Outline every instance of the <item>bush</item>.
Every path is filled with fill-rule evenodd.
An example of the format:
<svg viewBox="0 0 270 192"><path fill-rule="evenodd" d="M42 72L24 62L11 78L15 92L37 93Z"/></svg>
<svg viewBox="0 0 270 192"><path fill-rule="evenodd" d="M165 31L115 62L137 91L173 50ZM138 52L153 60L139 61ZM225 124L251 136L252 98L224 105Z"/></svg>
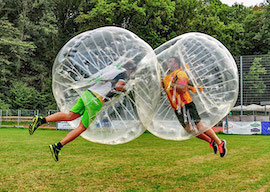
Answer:
<svg viewBox="0 0 270 192"><path fill-rule="evenodd" d="M6 102L4 100L0 99L0 108L1 110L5 110L10 109L10 105Z"/></svg>
<svg viewBox="0 0 270 192"><path fill-rule="evenodd" d="M32 87L28 87L26 83L20 82L14 82L10 90L10 95L8 99L10 105L12 109L33 109L37 108L39 100L40 94L36 89Z"/></svg>

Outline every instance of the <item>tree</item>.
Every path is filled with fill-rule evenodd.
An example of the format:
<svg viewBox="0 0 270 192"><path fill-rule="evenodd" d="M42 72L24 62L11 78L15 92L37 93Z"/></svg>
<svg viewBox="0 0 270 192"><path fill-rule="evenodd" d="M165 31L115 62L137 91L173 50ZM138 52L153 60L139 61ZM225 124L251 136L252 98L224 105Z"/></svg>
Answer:
<svg viewBox="0 0 270 192"><path fill-rule="evenodd" d="M52 3L53 11L53 12L55 16L58 29L58 41L57 45L60 49L71 37L78 33L78 28L79 30L80 25L74 21L76 17L78 17L80 14L85 12L91 10L93 6L97 0L52 0L53 4Z"/></svg>
<svg viewBox="0 0 270 192"><path fill-rule="evenodd" d="M261 76L267 73L267 71L262 65L260 62L261 62L262 58L255 58L250 68L248 73L244 74L244 79L243 77L244 82L244 86L248 93L254 93L254 96L257 97L262 94L265 93L266 89L266 85L263 80ZM250 102L252 102L254 99L251 98Z"/></svg>
<svg viewBox="0 0 270 192"><path fill-rule="evenodd" d="M48 106L55 106L51 85L52 79L51 73L54 60L58 52L65 43L72 37L83 31L96 29L96 28L108 25L123 27L133 32L148 43L154 48L175 37L184 33L194 31L206 33L216 38L224 44L233 55L256 54L265 54L269 52L270 48L270 1L268 0L263 4L253 7L246 7L240 4L235 4L232 6L225 5L219 0L11 0L0 0L0 89L1 93L0 98L1 102L16 107L7 100L12 93L9 88L20 82L22 86L29 88L34 88L38 93L35 107L42 109ZM25 99L20 101L28 103Z"/></svg>
<svg viewBox="0 0 270 192"><path fill-rule="evenodd" d="M1 22L0 36L1 40L0 45L0 62L6 62L0 67L4 77L2 81L6 81L0 85L3 85L3 93L8 97L10 93L7 89L13 82L18 81L24 82L29 86L33 87L43 93L49 98L52 94L51 89L47 88L48 84L47 83L51 76L51 71L54 59L58 50L56 43L56 39L58 32L57 30L56 19L53 12L53 4L52 0L41 0L37 1L29 0L16 0L12 1L4 0L3 7L0 12ZM8 75L7 82L4 78ZM50 100L50 102L54 102L54 100Z"/></svg>
<svg viewBox="0 0 270 192"><path fill-rule="evenodd" d="M237 55L241 54L244 39L244 28L241 20L240 22L238 16L242 18L248 15L249 9L245 8L241 5L235 5L231 7L227 5L223 4L218 0L210 0L205 2L205 4L202 4L201 8L198 8L196 16L190 21L190 31L198 31L210 35L214 37L223 43L229 50L233 55Z"/></svg>
<svg viewBox="0 0 270 192"><path fill-rule="evenodd" d="M82 14L74 20L80 25L80 31L91 30L102 26L111 25L123 27L133 32L143 39L148 43L154 48L163 43L167 41L167 36L170 32L169 30L170 20L173 16L174 12L174 7L175 3L169 0L154 0L156 1L149 0L143 1L121 0L122 1L114 0L101 0L96 3L95 7L85 14Z"/></svg>
<svg viewBox="0 0 270 192"><path fill-rule="evenodd" d="M270 5L268 4L267 6L263 6L259 8L261 9L255 8L253 9L252 13L247 16L243 22L244 25L245 35L246 40L244 44L243 50L243 54L267 54L270 48L270 33L269 35L270 26L269 22L270 18Z"/></svg>
<svg viewBox="0 0 270 192"><path fill-rule="evenodd" d="M4 95L0 93L0 107L1 105L0 110L5 110L10 109L10 106L7 102Z"/></svg>
<svg viewBox="0 0 270 192"><path fill-rule="evenodd" d="M13 80L15 80L18 75L21 68L21 61L25 61L25 56L33 54L34 51L36 47L32 42L28 41L24 41L20 39L20 31L11 23L10 23L5 17L0 19L0 63L1 69L0 67L1 83L0 90L2 93L6 93L9 87Z"/></svg>
<svg viewBox="0 0 270 192"><path fill-rule="evenodd" d="M14 82L11 87L10 91L10 95L8 99L9 102L13 110L14 109L39 109L37 108L38 104L38 99L39 93L36 89L32 87L28 87L26 83L20 82Z"/></svg>

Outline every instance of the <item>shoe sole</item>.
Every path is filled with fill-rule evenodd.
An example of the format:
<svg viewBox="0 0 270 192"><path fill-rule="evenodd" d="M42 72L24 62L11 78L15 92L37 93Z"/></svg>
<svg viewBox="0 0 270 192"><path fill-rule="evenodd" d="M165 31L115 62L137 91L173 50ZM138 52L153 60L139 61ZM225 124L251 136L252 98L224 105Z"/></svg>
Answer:
<svg viewBox="0 0 270 192"><path fill-rule="evenodd" d="M50 145L49 144L49 148L51 152L53 159L57 162L59 160L56 159L53 147Z"/></svg>
<svg viewBox="0 0 270 192"><path fill-rule="evenodd" d="M226 140L223 140L224 144L224 147L226 151L225 155L221 158L223 158L227 155L227 151Z"/></svg>
<svg viewBox="0 0 270 192"><path fill-rule="evenodd" d="M29 128L29 134L32 135L32 123L30 123Z"/></svg>
<svg viewBox="0 0 270 192"><path fill-rule="evenodd" d="M33 126L34 128L33 124L34 125L37 123L38 119L36 116L35 118L33 118L32 122L29 127L29 134L32 135L33 135Z"/></svg>
<svg viewBox="0 0 270 192"><path fill-rule="evenodd" d="M214 154L217 154L218 150L217 143L216 146L216 150L214 150Z"/></svg>
<svg viewBox="0 0 270 192"><path fill-rule="evenodd" d="M216 143L214 141L213 146L213 148L212 146L214 154L217 154L218 150L218 147ZM216 146L216 151L215 149ZM215 146L215 147L214 148L214 146Z"/></svg>

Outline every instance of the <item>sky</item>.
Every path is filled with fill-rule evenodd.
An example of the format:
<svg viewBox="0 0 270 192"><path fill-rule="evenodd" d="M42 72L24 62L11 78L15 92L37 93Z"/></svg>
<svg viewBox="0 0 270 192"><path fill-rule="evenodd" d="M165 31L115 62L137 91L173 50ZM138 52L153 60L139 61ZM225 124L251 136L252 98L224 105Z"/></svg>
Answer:
<svg viewBox="0 0 270 192"><path fill-rule="evenodd" d="M252 6L257 5L261 3L265 2L265 0L221 0L221 2L230 6L237 2L239 4L243 3L244 6Z"/></svg>

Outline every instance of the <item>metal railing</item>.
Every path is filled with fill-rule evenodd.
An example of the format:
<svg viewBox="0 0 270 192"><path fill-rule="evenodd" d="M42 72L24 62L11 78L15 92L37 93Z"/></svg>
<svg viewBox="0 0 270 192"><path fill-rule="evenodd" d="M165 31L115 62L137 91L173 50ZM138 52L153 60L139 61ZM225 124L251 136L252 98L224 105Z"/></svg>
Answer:
<svg viewBox="0 0 270 192"><path fill-rule="evenodd" d="M42 110L44 111L36 110L1 110L0 108L0 127L19 127L17 128L24 127L28 127L32 120L33 116L38 115L47 116L52 114L56 112L58 112L58 110ZM55 123L49 123L44 127L51 128L55 128Z"/></svg>

